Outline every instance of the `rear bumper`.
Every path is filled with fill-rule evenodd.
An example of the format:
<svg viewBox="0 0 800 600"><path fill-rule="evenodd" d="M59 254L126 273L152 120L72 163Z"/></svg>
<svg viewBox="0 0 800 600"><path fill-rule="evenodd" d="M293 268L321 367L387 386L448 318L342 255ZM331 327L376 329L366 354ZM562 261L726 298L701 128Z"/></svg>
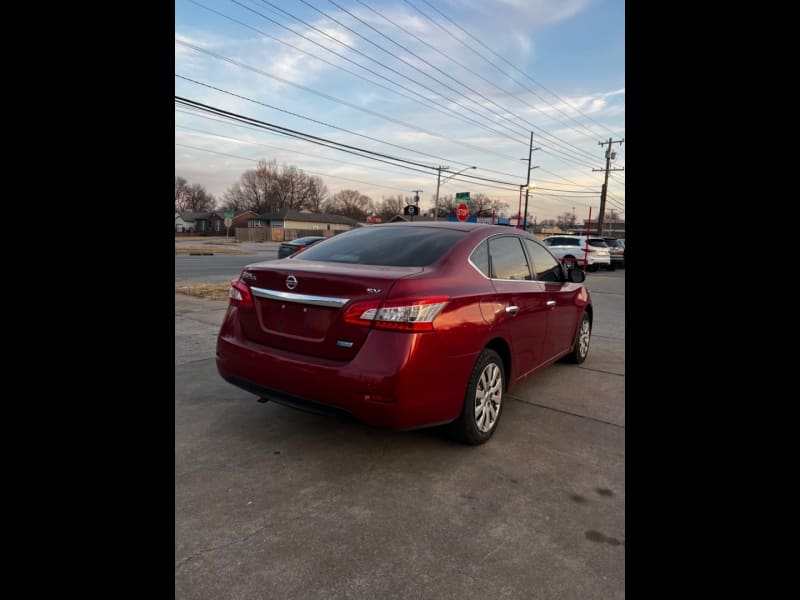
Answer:
<svg viewBox="0 0 800 600"><path fill-rule="evenodd" d="M596 264L601 265L609 265L611 262L611 256L599 256L589 253L588 256L588 265L592 265Z"/></svg>
<svg viewBox="0 0 800 600"><path fill-rule="evenodd" d="M357 356L349 362L331 361L264 347L237 336L236 327L227 328L225 323L218 339L216 359L218 371L225 380L252 393L279 403L314 412L326 412L325 408L346 412L367 424L395 429L409 429L445 423L459 417L466 390L466 384L478 353L447 357L438 343L435 335L405 333L375 330L371 332Z"/></svg>

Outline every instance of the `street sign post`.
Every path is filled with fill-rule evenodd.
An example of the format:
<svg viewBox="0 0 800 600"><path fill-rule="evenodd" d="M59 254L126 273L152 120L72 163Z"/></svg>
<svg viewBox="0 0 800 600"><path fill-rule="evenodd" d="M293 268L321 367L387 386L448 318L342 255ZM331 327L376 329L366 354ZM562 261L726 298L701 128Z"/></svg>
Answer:
<svg viewBox="0 0 800 600"><path fill-rule="evenodd" d="M456 202L459 202L464 203L468 205L470 204L470 192L459 192L461 193L456 193L455 198Z"/></svg>
<svg viewBox="0 0 800 600"><path fill-rule="evenodd" d="M224 214L225 218L224 219L224 224L226 228L226 244L228 240L229 228L231 227L232 223L233 211L225 211Z"/></svg>
<svg viewBox="0 0 800 600"><path fill-rule="evenodd" d="M469 212L468 206L464 203L460 203L457 208L456 215L459 221L464 221L468 218Z"/></svg>

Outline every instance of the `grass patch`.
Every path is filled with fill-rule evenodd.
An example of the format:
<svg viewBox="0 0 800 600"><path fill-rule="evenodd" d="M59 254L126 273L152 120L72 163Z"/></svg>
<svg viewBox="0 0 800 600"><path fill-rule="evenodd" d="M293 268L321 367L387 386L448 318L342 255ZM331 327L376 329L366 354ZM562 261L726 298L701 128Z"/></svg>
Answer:
<svg viewBox="0 0 800 600"><path fill-rule="evenodd" d="M175 246L175 254L206 254L210 253L217 254L250 254L250 252L241 249L217 246Z"/></svg>
<svg viewBox="0 0 800 600"><path fill-rule="evenodd" d="M211 300L227 300L229 296L230 283L222 283L220 284L198 284L176 287L174 292Z"/></svg>

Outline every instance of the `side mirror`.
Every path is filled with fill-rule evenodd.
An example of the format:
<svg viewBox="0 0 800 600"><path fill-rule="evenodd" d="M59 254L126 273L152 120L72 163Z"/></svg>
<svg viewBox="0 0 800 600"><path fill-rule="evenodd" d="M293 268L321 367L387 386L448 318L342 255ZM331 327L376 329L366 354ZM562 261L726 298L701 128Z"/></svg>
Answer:
<svg viewBox="0 0 800 600"><path fill-rule="evenodd" d="M577 267L573 267L568 270L568 278L570 282L577 283L581 283L585 281L585 273L581 268Z"/></svg>

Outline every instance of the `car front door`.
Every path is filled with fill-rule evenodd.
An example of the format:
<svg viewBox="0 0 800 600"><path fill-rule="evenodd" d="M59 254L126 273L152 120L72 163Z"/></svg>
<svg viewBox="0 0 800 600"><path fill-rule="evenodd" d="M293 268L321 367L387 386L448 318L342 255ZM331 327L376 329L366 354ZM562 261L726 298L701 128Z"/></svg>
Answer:
<svg viewBox="0 0 800 600"><path fill-rule="evenodd" d="M547 328L541 351L547 361L566 353L572 345L575 336L581 309L578 308L578 294L582 291L582 286L564 280L563 271L554 257L544 248L536 242L526 239L524 243L527 251L532 260L535 279L544 285L545 302L547 307Z"/></svg>
<svg viewBox="0 0 800 600"><path fill-rule="evenodd" d="M543 350L547 327L548 310L544 283L535 281L532 269L522 245L520 236L512 235L501 235L489 238L489 252L491 280L497 293L497 300L502 309L500 317L501 324L508 331L512 346L512 371L511 376L515 381L525 376L541 364L546 361Z"/></svg>

